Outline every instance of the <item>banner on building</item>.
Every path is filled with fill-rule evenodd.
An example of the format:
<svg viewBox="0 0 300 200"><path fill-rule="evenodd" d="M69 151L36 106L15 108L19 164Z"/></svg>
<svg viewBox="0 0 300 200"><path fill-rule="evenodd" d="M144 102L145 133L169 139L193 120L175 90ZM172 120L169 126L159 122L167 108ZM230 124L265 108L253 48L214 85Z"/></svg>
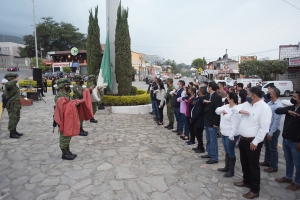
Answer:
<svg viewBox="0 0 300 200"><path fill-rule="evenodd" d="M295 57L297 58L289 58L289 66L300 66L300 57Z"/></svg>

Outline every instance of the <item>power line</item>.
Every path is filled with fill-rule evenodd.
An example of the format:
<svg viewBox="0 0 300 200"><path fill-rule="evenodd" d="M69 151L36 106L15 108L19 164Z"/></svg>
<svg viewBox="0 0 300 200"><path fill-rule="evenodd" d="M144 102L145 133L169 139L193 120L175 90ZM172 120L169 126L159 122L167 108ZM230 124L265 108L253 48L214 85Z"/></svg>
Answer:
<svg viewBox="0 0 300 200"><path fill-rule="evenodd" d="M293 7L299 10L300 10L300 8L299 8L285 0L282 0L287 3Z"/></svg>

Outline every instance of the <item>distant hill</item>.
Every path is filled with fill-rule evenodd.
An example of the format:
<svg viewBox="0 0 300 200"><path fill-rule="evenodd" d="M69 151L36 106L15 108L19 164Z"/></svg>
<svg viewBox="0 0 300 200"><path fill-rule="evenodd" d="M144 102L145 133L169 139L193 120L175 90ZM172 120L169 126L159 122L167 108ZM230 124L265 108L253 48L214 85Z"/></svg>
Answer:
<svg viewBox="0 0 300 200"><path fill-rule="evenodd" d="M24 43L23 38L14 36L6 35L0 35L0 42L12 42L20 44L25 44L25 41Z"/></svg>

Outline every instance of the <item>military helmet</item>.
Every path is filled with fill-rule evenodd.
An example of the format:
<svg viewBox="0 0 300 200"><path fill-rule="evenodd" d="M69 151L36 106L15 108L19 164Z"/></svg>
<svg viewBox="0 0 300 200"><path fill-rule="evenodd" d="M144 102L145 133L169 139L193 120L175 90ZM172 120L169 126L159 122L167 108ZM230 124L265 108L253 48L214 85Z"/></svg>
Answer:
<svg viewBox="0 0 300 200"><path fill-rule="evenodd" d="M69 79L65 78L60 78L57 82L57 86L60 88L64 87L66 84L71 84L71 81Z"/></svg>
<svg viewBox="0 0 300 200"><path fill-rule="evenodd" d="M8 73L3 77L8 80L10 79L10 80L15 78L19 76L18 74L14 73Z"/></svg>
<svg viewBox="0 0 300 200"><path fill-rule="evenodd" d="M73 80L76 82L83 80L82 79L80 75L76 74L76 76L75 74Z"/></svg>
<svg viewBox="0 0 300 200"><path fill-rule="evenodd" d="M168 78L167 81L167 82L172 83L173 83L173 79L172 78Z"/></svg>

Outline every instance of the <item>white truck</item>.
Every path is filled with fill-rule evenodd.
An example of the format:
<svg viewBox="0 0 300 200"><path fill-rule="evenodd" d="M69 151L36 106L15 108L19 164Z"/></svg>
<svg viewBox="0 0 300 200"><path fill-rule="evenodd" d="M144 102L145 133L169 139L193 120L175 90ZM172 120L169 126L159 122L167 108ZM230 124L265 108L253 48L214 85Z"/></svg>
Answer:
<svg viewBox="0 0 300 200"><path fill-rule="evenodd" d="M279 89L280 93L280 95L282 95L286 97L289 97L294 92L293 85L292 81L266 81L262 83L262 91L266 93L268 92L268 87L270 86L274 86Z"/></svg>
<svg viewBox="0 0 300 200"><path fill-rule="evenodd" d="M262 83L262 79L256 78L239 78L238 80L237 78L237 83L243 83L245 89L246 86L247 88L247 86L250 82L252 87L257 86L258 83L262 84L260 83Z"/></svg>
<svg viewBox="0 0 300 200"><path fill-rule="evenodd" d="M235 81L234 79L233 81L233 79L229 77L225 77L224 80L215 79L214 81L217 83L221 82L225 82L227 86L233 86Z"/></svg>

